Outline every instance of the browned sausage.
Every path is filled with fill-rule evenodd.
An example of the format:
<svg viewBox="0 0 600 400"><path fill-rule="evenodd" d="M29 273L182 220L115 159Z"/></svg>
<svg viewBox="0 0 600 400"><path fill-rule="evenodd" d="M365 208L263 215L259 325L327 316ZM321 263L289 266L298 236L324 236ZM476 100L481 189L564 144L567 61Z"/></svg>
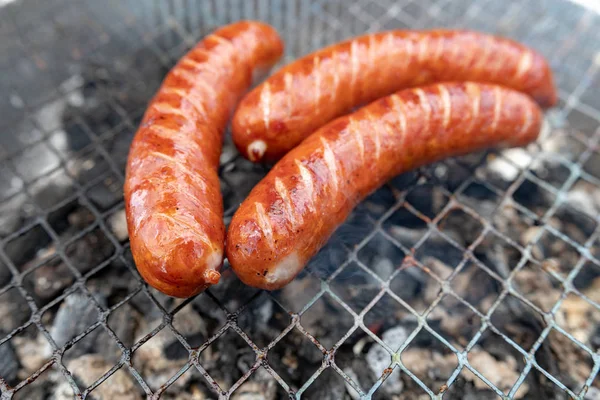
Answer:
<svg viewBox="0 0 600 400"><path fill-rule="evenodd" d="M541 127L542 111L529 96L500 86L467 82L441 84L405 90L376 101L352 114L336 119L318 130L280 160L253 190L235 213L228 231L226 253L233 269L240 279L248 285L269 290L279 289L292 280L325 243L340 224L345 220L356 204L394 176L417 167L446 158L497 146L522 146L536 139Z"/></svg>
<svg viewBox="0 0 600 400"><path fill-rule="evenodd" d="M544 58L532 50L510 40L470 31L433 30L424 32L394 31L366 35L328 47L306 56L282 68L243 98L234 115L232 125L234 142L241 153L252 161L272 162L280 158L318 128L335 118L345 114L357 106L373 101L402 89L445 81L470 81L499 84L529 94L543 107L555 105L557 97L550 68Z"/></svg>
<svg viewBox="0 0 600 400"><path fill-rule="evenodd" d="M179 297L191 296L218 282L223 258L224 238L223 209L218 172L223 133L236 102L251 84L253 72L270 67L281 57L283 49L281 40L272 27L258 22L243 21L226 26L209 35L185 55L167 75L157 93L150 103L132 143L128 159L124 191L127 220L132 254L139 272L150 285L168 295Z"/></svg>

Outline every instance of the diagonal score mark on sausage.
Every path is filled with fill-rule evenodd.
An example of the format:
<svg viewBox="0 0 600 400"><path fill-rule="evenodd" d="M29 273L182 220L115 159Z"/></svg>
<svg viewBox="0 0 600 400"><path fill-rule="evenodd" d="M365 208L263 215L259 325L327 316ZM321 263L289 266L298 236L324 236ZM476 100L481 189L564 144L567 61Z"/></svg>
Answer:
<svg viewBox="0 0 600 400"><path fill-rule="evenodd" d="M339 186L338 179L337 169L335 156L328 141L324 137L320 137L320 140L323 146L323 156L325 163L329 173L332 190L332 195L335 195L338 191Z"/></svg>
<svg viewBox="0 0 600 400"><path fill-rule="evenodd" d="M352 118L348 118L348 128L350 133L353 137L357 147L361 161L361 162L365 162L365 151L363 139L363 134L358 127L357 121Z"/></svg>
<svg viewBox="0 0 600 400"><path fill-rule="evenodd" d="M394 176L449 157L458 156L498 146L523 146L538 138L543 112L528 95L497 85L458 82L444 84L444 90L437 84L401 91L389 97L378 100L349 115L341 117L317 130L314 134L281 159L255 187L233 216L228 232L226 253L233 270L244 283L267 290L280 289L292 280L296 275L324 245L357 204ZM356 126L362 127L362 141L365 145L365 161L357 155L357 147L348 132L354 119ZM379 160L368 151L379 135L381 143ZM288 196L291 192L312 195L312 207L302 207L310 201L302 196ZM316 172L309 185L304 170ZM280 198L290 198L293 214L289 212L290 205ZM258 233L250 228L257 226L267 233ZM274 196L273 187L280 187L280 195ZM268 227L264 210L268 210ZM293 231L288 228L293 225L297 226ZM326 167L328 174L321 173ZM265 274L256 274L257 269Z"/></svg>
<svg viewBox="0 0 600 400"><path fill-rule="evenodd" d="M297 223L296 222L296 218L293 204L291 199L284 184L279 177L275 181L275 188L279 196L282 200L285 206L286 216L289 220L293 231L296 227ZM298 221L301 223L303 221Z"/></svg>
<svg viewBox="0 0 600 400"><path fill-rule="evenodd" d="M264 207L261 203L255 202L255 208L256 216L258 224L261 229L268 244L271 249L274 247L273 232L269 217L265 211Z"/></svg>
<svg viewBox="0 0 600 400"><path fill-rule="evenodd" d="M442 101L443 115L443 126L444 130L448 129L450 123L452 110L452 104L451 100L450 95L446 86L442 84L437 86Z"/></svg>
<svg viewBox="0 0 600 400"><path fill-rule="evenodd" d="M308 207L312 212L316 211L314 200L314 184L312 175L308 169L304 166L300 160L294 160L300 174L301 180L303 184L304 194L308 202Z"/></svg>

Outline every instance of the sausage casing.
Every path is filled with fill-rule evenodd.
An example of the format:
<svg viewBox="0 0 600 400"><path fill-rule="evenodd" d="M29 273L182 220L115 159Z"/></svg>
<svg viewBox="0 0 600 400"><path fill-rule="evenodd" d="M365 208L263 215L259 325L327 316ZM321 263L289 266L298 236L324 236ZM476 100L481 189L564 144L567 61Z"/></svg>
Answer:
<svg viewBox="0 0 600 400"><path fill-rule="evenodd" d="M180 60L167 75L157 93L149 104L131 145L127 164L124 191L126 214L132 254L138 270L144 279L152 286L168 295L179 297L189 297L218 282L220 277L219 270L223 262L224 239L223 208L218 175L219 160L225 127L238 100L251 85L254 72L271 67L281 56L283 48L280 38L272 27L258 22L243 21L220 28L206 37Z"/></svg>
<svg viewBox="0 0 600 400"><path fill-rule="evenodd" d="M468 81L499 84L529 94L543 107L553 106L558 101L550 67L542 56L530 49L511 40L472 31L434 30L421 32L405 31L391 31L362 36L319 50L285 66L243 97L233 117L232 126L233 139L239 151L252 162L272 162L277 160L324 124L356 107L403 89L446 81Z"/></svg>
<svg viewBox="0 0 600 400"><path fill-rule="evenodd" d="M420 166L443 159L489 148L523 146L537 138L542 122L542 110L527 95L496 85L467 82L440 84L405 90L376 101L351 114L338 118L321 128L281 159L252 191L234 215L228 230L226 253L233 269L240 279L248 285L269 290L279 289L292 280L325 243L358 203L392 177Z"/></svg>

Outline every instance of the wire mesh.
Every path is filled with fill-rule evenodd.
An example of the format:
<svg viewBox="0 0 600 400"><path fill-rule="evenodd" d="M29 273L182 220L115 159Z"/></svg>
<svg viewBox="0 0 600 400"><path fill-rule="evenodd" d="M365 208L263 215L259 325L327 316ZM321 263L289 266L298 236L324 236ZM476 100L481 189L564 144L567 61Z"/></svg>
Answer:
<svg viewBox="0 0 600 400"><path fill-rule="evenodd" d="M595 324L600 323L600 298L594 294L600 269L599 237L600 159L598 155L600 43L594 35L600 16L568 1L476 1L300 0L107 2L62 0L40 1L0 2L0 69L1 101L0 286L0 388L1 398L219 398L248 398L255 382L266 398L464 398L467 390L482 398L600 398ZM246 288L225 268L222 283L195 298L176 302L147 287L136 272L123 228L122 185L128 146L147 103L170 66L201 37L218 26L244 17L268 21L281 32L287 47L284 62L350 36L385 29L447 27L476 29L515 38L539 50L550 59L560 88L560 104L546 116L550 127L545 137L524 152L485 153L447 161L398 177L365 201L297 280L282 291L268 293ZM266 170L242 160L228 140L223 152L221 174L227 220ZM236 373L225 380L218 364L237 367ZM356 362L371 369L370 380L361 378ZM135 335L123 331L128 320L138 320ZM459 325L460 339L448 333L450 320ZM374 262L376 256L391 261L391 269ZM520 325L530 326L528 339L521 337ZM168 344L170 357L164 359L162 344ZM515 370L508 379L502 369ZM458 323L451 316L460 308Z"/></svg>

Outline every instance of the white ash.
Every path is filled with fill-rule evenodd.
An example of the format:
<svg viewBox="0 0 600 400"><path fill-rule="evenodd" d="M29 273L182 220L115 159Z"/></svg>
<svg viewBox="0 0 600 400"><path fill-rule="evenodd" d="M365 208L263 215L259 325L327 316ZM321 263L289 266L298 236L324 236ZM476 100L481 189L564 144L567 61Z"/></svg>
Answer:
<svg viewBox="0 0 600 400"><path fill-rule="evenodd" d="M108 219L108 224L111 231L119 241L125 241L128 237L128 232L126 218L125 210L123 209L111 215Z"/></svg>
<svg viewBox="0 0 600 400"><path fill-rule="evenodd" d="M134 366L144 377L149 386L155 388L162 385L180 369L188 358L189 354L169 328L165 327L135 351L132 358ZM190 308L186 307L176 314L174 324L183 336L191 336L206 329L196 317L192 319L193 313ZM149 322L142 320L139 325L135 340L136 343L143 338L151 329L150 328L158 325L162 321L158 320ZM173 383L172 390L185 387L191 378L192 374L185 374Z"/></svg>
<svg viewBox="0 0 600 400"><path fill-rule="evenodd" d="M450 377L457 365L457 358L453 353L445 354L441 354L428 348L410 347L403 352L401 356L402 362L411 372L424 381L430 387L436 389L445 383L448 377Z"/></svg>
<svg viewBox="0 0 600 400"><path fill-rule="evenodd" d="M274 377L262 368L258 368L251 376L248 381L244 382L234 393L231 398L233 400L276 400L278 385Z"/></svg>
<svg viewBox="0 0 600 400"><path fill-rule="evenodd" d="M360 394L346 381L345 380L345 385L347 394L353 399L351 400L360 400ZM349 376L350 379L356 383L360 383L358 377L354 371L351 368L347 367L343 369L344 373Z"/></svg>
<svg viewBox="0 0 600 400"><path fill-rule="evenodd" d="M95 305L84 293L77 292L70 295L63 301L55 317L50 333L58 348L62 348L70 340L83 332L90 326L98 321L99 315ZM102 331L99 329L95 329L83 338L73 347L69 351L69 357L74 358L82 354L96 351L95 340ZM48 342L45 354L50 356L52 349ZM104 299L100 298L101 302L105 305Z"/></svg>
<svg viewBox="0 0 600 400"><path fill-rule="evenodd" d="M366 359L370 369L375 377L379 377L385 369L390 367L391 360L391 356L386 349L376 344L371 347L366 355ZM392 350L397 351L401 345L405 342L408 337L408 333L405 327L399 326L398 327L392 328L383 333L382 339ZM386 385L381 389L391 395L398 394L402 392L404 386L399 375L391 374L386 380Z"/></svg>
<svg viewBox="0 0 600 400"><path fill-rule="evenodd" d="M484 350L478 347L474 347L469 353L468 358L469 364L473 367L485 377L500 390L505 391L510 390L519 377L520 373L518 369L517 361L511 356L505 353L505 360L498 360ZM466 379L474 383L475 387L479 389L490 389L490 387L472 372L466 368L460 372ZM514 397L516 399L521 399L528 393L529 388L526 382L521 384Z"/></svg>
<svg viewBox="0 0 600 400"><path fill-rule="evenodd" d="M501 152L501 156L494 157L487 165L490 171L494 172L506 181L514 181L522 170L529 166L533 158L529 152L522 148L514 148L512 149L508 149Z"/></svg>
<svg viewBox="0 0 600 400"><path fill-rule="evenodd" d="M16 356L15 351L10 340L1 345L0 346L0 376L4 379L10 384L14 384L17 377L17 373L19 369L19 363Z"/></svg>
<svg viewBox="0 0 600 400"><path fill-rule="evenodd" d="M142 389L134 382L134 378L124 371L122 367L109 377L91 392L91 396L95 399L100 400L110 400L114 399L125 400L141 400L142 398L140 391ZM88 387L96 381L101 376L113 366L105 361L102 355L89 354L80 357L69 362L66 366L68 370L72 372L76 380L81 383L83 387Z"/></svg>
<svg viewBox="0 0 600 400"><path fill-rule="evenodd" d="M12 340L15 344L15 349L22 367L23 379L26 378L36 371L48 360L49 356L47 352L48 343L41 333L38 333L34 339L22 336L17 336Z"/></svg>
<svg viewBox="0 0 600 400"><path fill-rule="evenodd" d="M335 371L331 368L326 368L321 374L308 388L302 397L308 399L331 400L347 400L345 382L343 378Z"/></svg>

